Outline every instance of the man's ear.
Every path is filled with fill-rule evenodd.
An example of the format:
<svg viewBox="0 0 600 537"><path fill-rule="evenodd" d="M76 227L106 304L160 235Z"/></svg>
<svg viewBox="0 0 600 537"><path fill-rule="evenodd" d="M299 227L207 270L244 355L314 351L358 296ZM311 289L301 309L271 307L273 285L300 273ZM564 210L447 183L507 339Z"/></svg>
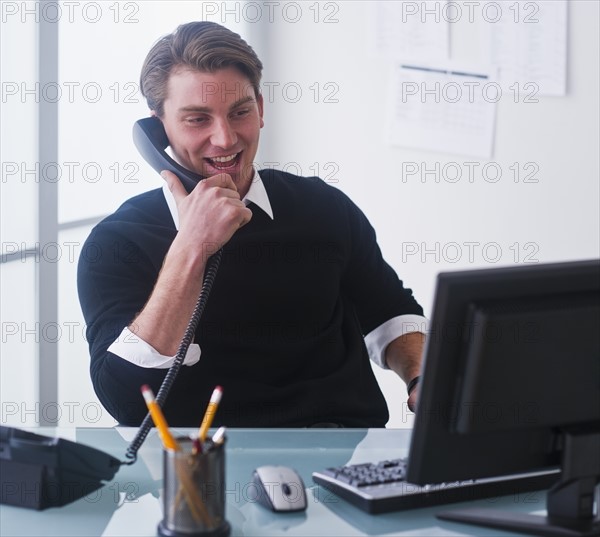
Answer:
<svg viewBox="0 0 600 537"><path fill-rule="evenodd" d="M257 102L260 120L260 127L261 129L264 125L263 112L264 114L264 101L262 93L260 94L259 94L257 98Z"/></svg>

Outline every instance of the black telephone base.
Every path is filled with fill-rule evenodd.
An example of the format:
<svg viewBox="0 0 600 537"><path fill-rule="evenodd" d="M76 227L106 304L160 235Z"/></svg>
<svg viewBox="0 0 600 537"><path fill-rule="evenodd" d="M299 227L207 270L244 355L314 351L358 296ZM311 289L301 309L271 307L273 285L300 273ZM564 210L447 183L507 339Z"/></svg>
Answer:
<svg viewBox="0 0 600 537"><path fill-rule="evenodd" d="M38 510L65 505L85 496L103 486L104 482L112 479L122 463L112 456L94 448L63 439L48 437L0 425L0 503Z"/></svg>

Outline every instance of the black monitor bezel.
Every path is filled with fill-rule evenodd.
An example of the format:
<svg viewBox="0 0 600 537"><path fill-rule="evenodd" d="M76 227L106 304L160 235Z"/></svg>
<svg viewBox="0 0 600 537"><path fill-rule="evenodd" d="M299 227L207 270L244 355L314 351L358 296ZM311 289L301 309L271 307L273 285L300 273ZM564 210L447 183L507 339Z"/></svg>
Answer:
<svg viewBox="0 0 600 537"><path fill-rule="evenodd" d="M555 294L600 292L600 259L572 262L515 266L439 273L437 281L433 312L425 352L418 406L412 433L407 478L409 482L423 485L554 469L560 465L560 446L556 446L554 431L548 427L512 430L492 431L482 434L459 434L451 424L456 398L456 381L460 375L461 357L464 347L460 325L464 321L468 307L475 301L488 300L503 300L512 297L542 298L551 291Z"/></svg>

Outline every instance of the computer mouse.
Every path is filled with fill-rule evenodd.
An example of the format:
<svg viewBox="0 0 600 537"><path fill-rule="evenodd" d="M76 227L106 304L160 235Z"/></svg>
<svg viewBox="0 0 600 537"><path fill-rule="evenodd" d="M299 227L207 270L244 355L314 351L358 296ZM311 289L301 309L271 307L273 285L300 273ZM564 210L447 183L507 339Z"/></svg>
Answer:
<svg viewBox="0 0 600 537"><path fill-rule="evenodd" d="M256 468L253 473L253 482L257 490L257 499L263 506L276 512L294 512L306 510L307 505L307 501L304 483L302 479L294 469L283 466L271 466L267 465Z"/></svg>

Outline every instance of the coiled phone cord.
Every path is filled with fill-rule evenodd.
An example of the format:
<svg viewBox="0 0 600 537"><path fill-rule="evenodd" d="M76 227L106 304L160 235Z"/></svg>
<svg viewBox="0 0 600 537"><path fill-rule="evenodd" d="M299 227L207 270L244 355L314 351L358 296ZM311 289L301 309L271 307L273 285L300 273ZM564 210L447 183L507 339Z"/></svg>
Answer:
<svg viewBox="0 0 600 537"><path fill-rule="evenodd" d="M206 271L199 297L179 347L174 361L167 373L156 396L156 402L162 407L185 358L188 349L193 340L198 324L203 312L209 295L213 285L216 274L222 258L222 248L217 253L210 257L207 263ZM130 444L126 452L126 461L120 463L130 465L136 462L138 452L153 425L153 422L149 412L145 417L135 437Z"/></svg>

